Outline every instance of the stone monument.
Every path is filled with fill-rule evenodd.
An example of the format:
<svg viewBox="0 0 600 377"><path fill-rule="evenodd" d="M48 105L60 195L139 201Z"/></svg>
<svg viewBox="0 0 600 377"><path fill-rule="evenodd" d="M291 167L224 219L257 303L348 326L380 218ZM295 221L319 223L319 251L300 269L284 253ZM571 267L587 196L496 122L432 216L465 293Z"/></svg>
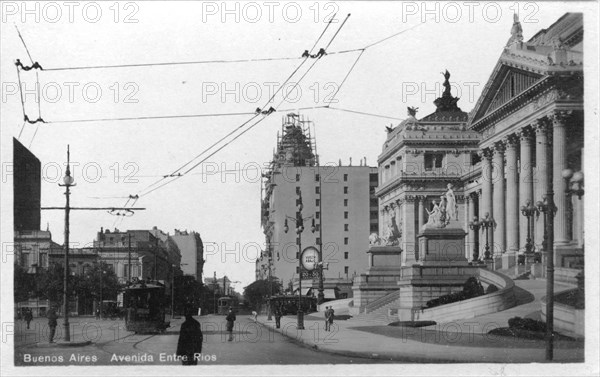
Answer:
<svg viewBox="0 0 600 377"><path fill-rule="evenodd" d="M465 239L466 233L459 222L457 205L453 185L448 183L446 192L433 202L431 210L427 210L429 220L423 226L417 237L419 245L419 261L411 266L402 266L398 283L400 291L400 297L398 314L401 321L413 319L413 311L423 308L429 300L461 290L466 280L471 276L477 275L477 266L470 266L465 256Z"/></svg>

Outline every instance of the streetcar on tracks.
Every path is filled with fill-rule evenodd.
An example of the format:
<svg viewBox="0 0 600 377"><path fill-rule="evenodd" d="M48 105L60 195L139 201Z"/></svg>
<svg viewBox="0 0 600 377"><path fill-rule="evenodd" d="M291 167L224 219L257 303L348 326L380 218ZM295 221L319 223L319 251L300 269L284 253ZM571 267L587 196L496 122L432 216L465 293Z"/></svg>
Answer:
<svg viewBox="0 0 600 377"><path fill-rule="evenodd" d="M123 303L125 312L125 326L127 331L131 331L137 333L162 333L170 326L171 316L168 310L165 285L157 281L143 280L137 280L124 289Z"/></svg>

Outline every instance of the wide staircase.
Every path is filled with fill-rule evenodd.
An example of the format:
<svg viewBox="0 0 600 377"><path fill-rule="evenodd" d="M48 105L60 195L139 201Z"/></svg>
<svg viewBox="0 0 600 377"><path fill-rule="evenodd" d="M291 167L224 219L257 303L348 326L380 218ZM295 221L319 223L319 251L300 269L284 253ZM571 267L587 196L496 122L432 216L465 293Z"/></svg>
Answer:
<svg viewBox="0 0 600 377"><path fill-rule="evenodd" d="M354 316L352 320L358 321L370 325L386 325L392 322L398 321L397 310L399 303L399 290L396 290L380 298L369 303L361 313L356 316ZM390 315L389 313L389 309L393 309L394 314Z"/></svg>

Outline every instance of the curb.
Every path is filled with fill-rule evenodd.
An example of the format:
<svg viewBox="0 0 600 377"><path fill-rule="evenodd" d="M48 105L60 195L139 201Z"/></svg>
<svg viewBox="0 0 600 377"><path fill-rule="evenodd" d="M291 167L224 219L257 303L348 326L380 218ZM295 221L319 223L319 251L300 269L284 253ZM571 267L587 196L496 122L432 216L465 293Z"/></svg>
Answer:
<svg viewBox="0 0 600 377"><path fill-rule="evenodd" d="M50 343L37 343L37 347L40 348L59 348L78 347L90 345L93 343L90 341L68 342L62 341L58 341L60 342Z"/></svg>
<svg viewBox="0 0 600 377"><path fill-rule="evenodd" d="M371 359L411 363L463 363L466 361L456 361L438 358L431 358L414 356L410 356L394 354L381 354L347 350L334 350L318 346L317 344L313 344L284 333L278 329L269 326L263 322L257 320L257 323L266 328L277 332L283 336L291 340L293 343L309 349L317 350L331 354L343 356L347 356L365 359Z"/></svg>

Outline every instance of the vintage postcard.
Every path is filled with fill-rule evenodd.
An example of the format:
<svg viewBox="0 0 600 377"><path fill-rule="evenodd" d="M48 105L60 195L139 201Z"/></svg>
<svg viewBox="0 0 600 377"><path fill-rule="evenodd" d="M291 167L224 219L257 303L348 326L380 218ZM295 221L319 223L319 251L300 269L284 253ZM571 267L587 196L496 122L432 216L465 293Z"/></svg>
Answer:
<svg viewBox="0 0 600 377"><path fill-rule="evenodd" d="M1 1L0 45L2 198L2 375L537 375L599 375L598 320L598 179L598 3L593 1L553 2L517 1Z"/></svg>

